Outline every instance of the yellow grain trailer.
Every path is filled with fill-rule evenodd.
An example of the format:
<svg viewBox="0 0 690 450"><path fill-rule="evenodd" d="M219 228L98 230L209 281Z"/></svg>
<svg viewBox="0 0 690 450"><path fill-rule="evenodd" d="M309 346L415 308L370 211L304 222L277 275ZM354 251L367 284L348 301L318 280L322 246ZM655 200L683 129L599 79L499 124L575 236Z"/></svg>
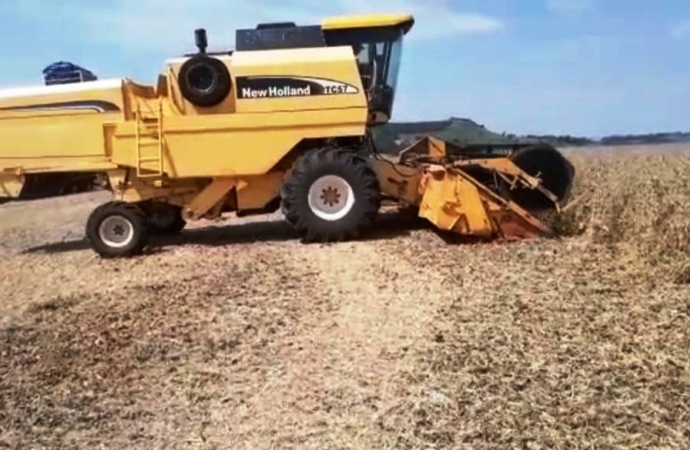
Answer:
<svg viewBox="0 0 690 450"><path fill-rule="evenodd" d="M312 241L338 241L355 238L373 223L384 199L415 210L440 229L483 238L548 234L551 229L539 218L558 209L568 197L573 175L572 166L553 148L543 146L512 149L506 156L488 146L481 152L467 151L431 137L412 145L395 161L379 156L370 134L373 127L387 123L392 115L404 38L415 22L411 15L373 15L325 19L320 25L298 26L293 23L266 24L236 31L236 48L231 51L208 53L204 29L196 30L198 53L168 60L155 85L141 85L127 78L62 85L0 90L0 196L17 197L30 175L87 172L105 174L115 198L93 210L86 224L86 234L94 250L103 257L128 256L142 252L152 234L179 232L188 221L217 218L226 212L240 215L270 213L281 209L287 221Z"/></svg>

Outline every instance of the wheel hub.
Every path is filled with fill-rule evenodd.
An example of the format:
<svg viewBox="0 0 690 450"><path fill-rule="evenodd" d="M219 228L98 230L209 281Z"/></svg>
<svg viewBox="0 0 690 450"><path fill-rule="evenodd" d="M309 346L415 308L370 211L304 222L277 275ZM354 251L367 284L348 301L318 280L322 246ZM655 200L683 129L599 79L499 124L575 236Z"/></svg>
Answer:
<svg viewBox="0 0 690 450"><path fill-rule="evenodd" d="M102 241L107 245L113 247L123 247L129 244L132 240L134 236L134 227L132 223L123 216L110 216L103 220L99 228L99 234Z"/></svg>
<svg viewBox="0 0 690 450"><path fill-rule="evenodd" d="M330 186L322 191L320 198L322 202L330 207L335 206L339 202L341 195L338 190Z"/></svg>
<svg viewBox="0 0 690 450"><path fill-rule="evenodd" d="M318 217L325 220L333 221L341 219L348 214L354 205L354 193L352 188L347 181L338 176L332 175L326 175L316 180L309 189L308 197L310 210Z"/></svg>

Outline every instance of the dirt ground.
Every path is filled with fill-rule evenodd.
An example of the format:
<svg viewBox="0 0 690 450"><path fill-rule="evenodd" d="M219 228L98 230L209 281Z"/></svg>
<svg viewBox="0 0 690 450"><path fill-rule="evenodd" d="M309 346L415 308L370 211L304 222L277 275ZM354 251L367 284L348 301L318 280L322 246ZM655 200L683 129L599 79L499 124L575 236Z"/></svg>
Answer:
<svg viewBox="0 0 690 450"><path fill-rule="evenodd" d="M365 241L328 245L301 244L279 216L193 225L177 237L157 240L149 255L127 260L99 260L83 241L83 226L90 210L109 197L101 192L0 206L0 448L161 449L387 449L690 448L690 148L658 148L568 151L578 170L577 196L584 196L560 224L563 238L506 244L449 244L434 232L393 215L383 215L377 228Z"/></svg>

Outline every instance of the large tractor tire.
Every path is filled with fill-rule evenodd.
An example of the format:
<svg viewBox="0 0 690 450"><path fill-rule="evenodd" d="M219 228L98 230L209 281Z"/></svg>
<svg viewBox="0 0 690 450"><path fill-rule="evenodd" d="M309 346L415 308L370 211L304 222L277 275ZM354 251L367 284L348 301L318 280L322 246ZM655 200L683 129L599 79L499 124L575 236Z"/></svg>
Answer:
<svg viewBox="0 0 690 450"><path fill-rule="evenodd" d="M359 237L362 231L371 225L377 216L381 203L380 186L376 175L365 159L346 149L336 148L313 150L299 159L285 179L281 194L281 207L286 220L297 229L306 240L312 242L335 242L349 240Z"/></svg>
<svg viewBox="0 0 690 450"><path fill-rule="evenodd" d="M112 201L97 207L89 216L86 226L86 235L94 251L102 257L106 258L127 257L136 255L141 253L148 243L148 226L146 216L138 206L120 201Z"/></svg>

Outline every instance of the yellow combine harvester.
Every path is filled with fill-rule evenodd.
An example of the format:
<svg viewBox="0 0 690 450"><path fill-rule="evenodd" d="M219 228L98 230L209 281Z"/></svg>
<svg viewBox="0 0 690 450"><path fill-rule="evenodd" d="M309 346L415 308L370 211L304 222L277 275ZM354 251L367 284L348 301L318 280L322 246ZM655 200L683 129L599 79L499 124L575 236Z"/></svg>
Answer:
<svg viewBox="0 0 690 450"><path fill-rule="evenodd" d="M17 197L32 174L105 173L115 199L96 208L88 219L85 232L94 250L103 257L135 255L147 246L149 235L179 232L189 220L214 219L229 211L240 215L269 213L282 209L286 220L312 241L338 241L355 238L373 223L384 200L416 211L440 229L481 238L543 235L551 231L539 217L557 210L568 199L574 169L554 148L543 146L511 149L505 156L489 146L479 149L457 147L430 137L403 151L397 161L378 155L371 134L371 128L388 122L392 114L404 37L415 23L411 15L379 15L326 19L321 25L297 26L292 23L265 24L236 32L236 50L209 54L204 29L196 30L197 53L168 61L155 86L140 85L127 78L0 91L0 196Z"/></svg>

